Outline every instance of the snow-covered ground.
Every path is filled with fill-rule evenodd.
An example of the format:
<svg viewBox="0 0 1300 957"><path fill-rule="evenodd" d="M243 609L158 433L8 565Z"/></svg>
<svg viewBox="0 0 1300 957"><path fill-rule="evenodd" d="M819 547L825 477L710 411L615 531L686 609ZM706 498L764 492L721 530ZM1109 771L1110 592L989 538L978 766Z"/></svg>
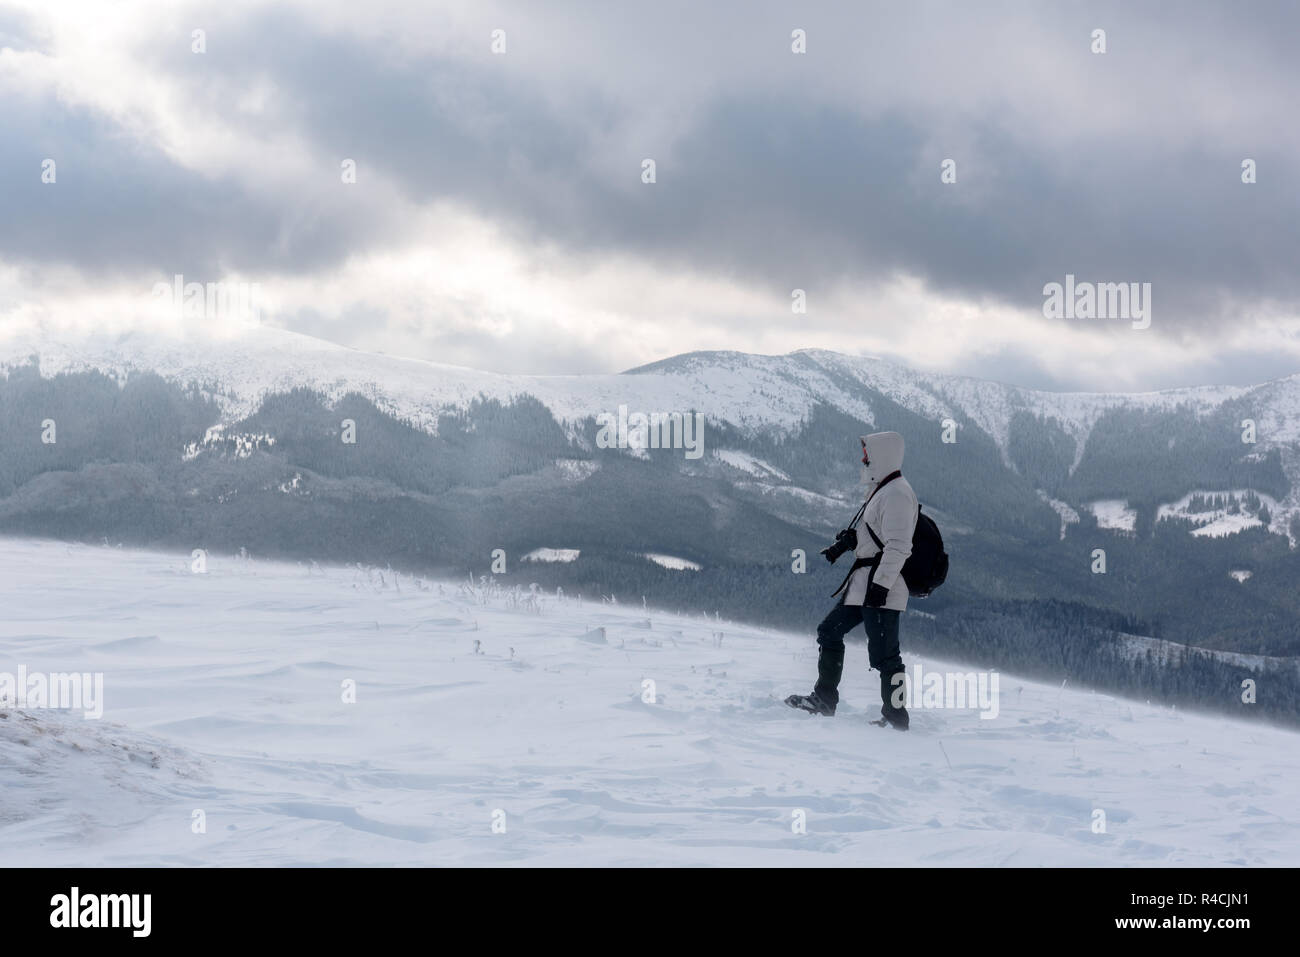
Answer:
<svg viewBox="0 0 1300 957"><path fill-rule="evenodd" d="M1173 641L1124 633L1121 637L1128 659L1135 660L1149 656L1155 663L1163 665L1179 659L1187 650L1188 646ZM1201 649L1219 661L1230 663L1245 670L1256 672L1275 670L1284 670L1300 674L1300 658L1295 657L1267 656L1219 650ZM1257 684L1261 684L1268 679L1266 674L1263 679L1256 677Z"/></svg>
<svg viewBox="0 0 1300 957"><path fill-rule="evenodd" d="M1123 500L1102 500L1086 504L1088 508L1096 518L1099 528L1130 532L1134 532L1136 528L1137 513Z"/></svg>
<svg viewBox="0 0 1300 957"><path fill-rule="evenodd" d="M1040 488L1037 492L1040 499L1050 505L1060 518L1060 539L1065 539L1068 525L1080 523L1079 513L1066 502L1051 497Z"/></svg>
<svg viewBox="0 0 1300 957"><path fill-rule="evenodd" d="M580 549L543 547L533 550L522 556L522 560L526 562L569 563L575 561L580 555Z"/></svg>
<svg viewBox="0 0 1300 957"><path fill-rule="evenodd" d="M779 479L788 480L789 475L766 462L742 451L723 449L714 451L714 456L733 468L761 478L774 477Z"/></svg>
<svg viewBox="0 0 1300 957"><path fill-rule="evenodd" d="M645 553L644 557L656 564L668 569L681 571L683 570L698 571L702 568L701 564L680 557L658 553Z"/></svg>
<svg viewBox="0 0 1300 957"><path fill-rule="evenodd" d="M1242 503L1250 496L1256 497L1269 511L1272 518L1270 528L1277 533L1286 534L1291 512L1286 510L1271 496L1248 489L1215 490L1195 490L1175 502L1160 505L1157 510L1157 521L1164 519L1188 519L1196 525L1191 534L1195 536L1221 537L1264 525L1257 515L1247 512ZM1234 500L1239 504L1236 513L1225 508L1204 508L1199 511L1192 511L1193 498L1211 500L1216 497L1226 500Z"/></svg>
<svg viewBox="0 0 1300 957"><path fill-rule="evenodd" d="M999 717L983 720L975 710L915 710L908 735L872 727L876 682L861 645L850 646L840 714L823 720L791 711L780 699L812 684L816 647L811 634L788 634L621 605L423 582L387 571L281 564L209 555L206 574L192 574L191 556L0 539L0 671L103 673L105 715L97 721L69 711L0 708L0 848L8 865L516 864L521 865L1299 865L1300 734L1001 676ZM943 671L944 664L905 653L907 662ZM1106 833L1093 833L1094 809L1105 811ZM355 681L355 703L343 703L346 681Z"/></svg>

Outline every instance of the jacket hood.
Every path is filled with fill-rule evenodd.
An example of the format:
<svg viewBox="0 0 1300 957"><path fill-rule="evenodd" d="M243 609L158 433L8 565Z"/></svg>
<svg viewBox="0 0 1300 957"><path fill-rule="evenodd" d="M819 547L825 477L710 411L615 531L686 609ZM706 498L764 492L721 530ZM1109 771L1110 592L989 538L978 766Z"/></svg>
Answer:
<svg viewBox="0 0 1300 957"><path fill-rule="evenodd" d="M901 469L904 452L904 441L901 434L892 431L875 433L860 437L865 446L870 464L862 467L863 479L868 488L873 488L885 477L893 472Z"/></svg>

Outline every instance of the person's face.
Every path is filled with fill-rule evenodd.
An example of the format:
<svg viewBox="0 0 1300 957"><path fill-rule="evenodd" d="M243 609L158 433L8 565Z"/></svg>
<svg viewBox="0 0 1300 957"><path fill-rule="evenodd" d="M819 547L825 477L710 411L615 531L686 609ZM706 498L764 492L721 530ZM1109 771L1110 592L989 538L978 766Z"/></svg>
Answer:
<svg viewBox="0 0 1300 957"><path fill-rule="evenodd" d="M862 457L861 461L864 466L869 466L870 464L868 452L864 440L860 440L862 448Z"/></svg>

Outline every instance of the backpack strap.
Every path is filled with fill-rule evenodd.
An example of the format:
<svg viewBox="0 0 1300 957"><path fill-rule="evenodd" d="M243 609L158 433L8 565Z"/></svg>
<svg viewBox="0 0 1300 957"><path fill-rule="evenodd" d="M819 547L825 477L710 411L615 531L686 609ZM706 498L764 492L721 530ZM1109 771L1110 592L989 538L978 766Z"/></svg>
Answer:
<svg viewBox="0 0 1300 957"><path fill-rule="evenodd" d="M883 552L884 548L884 544L864 520L863 526L867 531L877 548ZM918 521L921 513L921 505L918 503L917 511Z"/></svg>
<svg viewBox="0 0 1300 957"><path fill-rule="evenodd" d="M877 492L887 484L897 478L901 477L901 471L896 470L888 475L881 481L863 506L859 514L864 517L866 507ZM864 519L863 526L867 531L876 547L883 552L884 547L883 543L870 527Z"/></svg>

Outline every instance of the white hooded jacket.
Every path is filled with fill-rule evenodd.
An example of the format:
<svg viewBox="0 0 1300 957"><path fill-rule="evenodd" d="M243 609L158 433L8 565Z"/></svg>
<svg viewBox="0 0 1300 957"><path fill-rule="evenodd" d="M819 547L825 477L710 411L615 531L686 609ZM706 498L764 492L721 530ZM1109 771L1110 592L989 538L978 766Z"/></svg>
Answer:
<svg viewBox="0 0 1300 957"><path fill-rule="evenodd" d="M900 475L883 487L872 497L855 529L858 541L856 558L869 559L880 554L878 566L860 568L852 576L845 594L844 604L852 606L864 605L869 581L879 584L890 590L884 608L902 612L907 607L908 589L900 572L912 549L912 541L918 514L918 500L908 481ZM898 432L881 432L862 437L870 464L862 467L868 496L886 476L901 469L904 449L903 437ZM868 525L885 547L878 549L867 530Z"/></svg>

